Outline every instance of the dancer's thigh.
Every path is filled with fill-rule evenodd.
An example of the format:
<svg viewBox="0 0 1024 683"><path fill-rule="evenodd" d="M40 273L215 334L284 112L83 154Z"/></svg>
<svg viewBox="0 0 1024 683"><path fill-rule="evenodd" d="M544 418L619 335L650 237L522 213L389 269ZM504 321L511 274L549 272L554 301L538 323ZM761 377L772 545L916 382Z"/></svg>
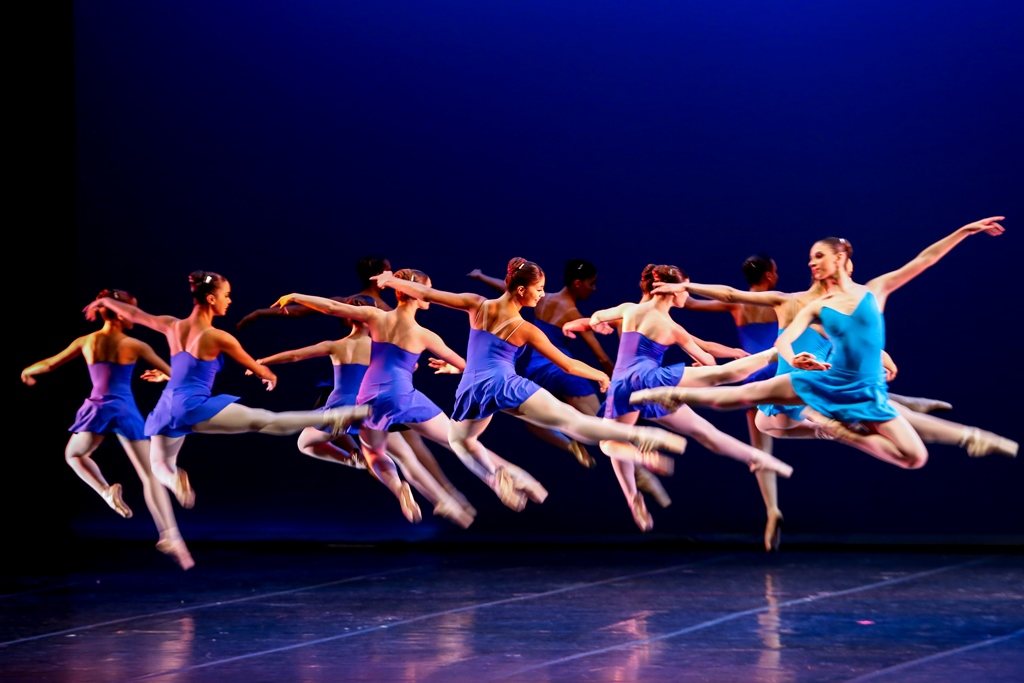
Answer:
<svg viewBox="0 0 1024 683"><path fill-rule="evenodd" d="M409 425L410 429L415 433L423 437L441 445L450 450L449 439L449 430L452 422L446 414L442 413L426 421Z"/></svg>

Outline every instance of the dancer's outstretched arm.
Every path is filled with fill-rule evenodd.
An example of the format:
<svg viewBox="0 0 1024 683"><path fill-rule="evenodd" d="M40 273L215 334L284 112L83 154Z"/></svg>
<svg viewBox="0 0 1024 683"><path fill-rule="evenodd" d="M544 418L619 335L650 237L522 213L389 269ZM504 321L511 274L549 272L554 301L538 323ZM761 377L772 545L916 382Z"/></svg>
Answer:
<svg viewBox="0 0 1024 683"><path fill-rule="evenodd" d="M175 317L166 315L160 316L150 314L133 305L110 298L102 298L93 301L82 310L89 321L96 320L100 308L106 308L131 321L149 328L166 335L171 333L174 324L179 321Z"/></svg>
<svg viewBox="0 0 1024 683"><path fill-rule="evenodd" d="M585 327L581 327L577 330L584 341L597 358L597 359L605 373L610 375L614 369L614 363L608 356L605 351L596 338L588 323ZM565 315L576 316L581 315L577 308L574 306L565 312ZM574 321L583 319L575 316ZM566 336L575 337L575 334ZM564 326L563 333L565 333Z"/></svg>
<svg viewBox="0 0 1024 683"><path fill-rule="evenodd" d="M437 358L430 358L429 365L435 369L435 374L460 374L465 368L465 359L457 353L450 349L439 335L429 330L421 329L420 333L427 350Z"/></svg>
<svg viewBox="0 0 1024 683"><path fill-rule="evenodd" d="M811 324L818 321L823 301L832 297L826 296L808 305L800 310L776 341L775 346L779 353L779 356L795 368L810 370L828 370L832 364L817 360L810 352L803 352L794 355L792 344Z"/></svg>
<svg viewBox="0 0 1024 683"><path fill-rule="evenodd" d="M414 298L473 313L487 298L474 293L454 293L436 289L422 284L394 277L390 271L386 271L371 278L382 288L392 288Z"/></svg>
<svg viewBox="0 0 1024 683"><path fill-rule="evenodd" d="M468 277L475 279L491 287L500 292L504 293L506 290L506 286L504 280L488 276L484 274L478 269L473 269L468 275Z"/></svg>
<svg viewBox="0 0 1024 683"><path fill-rule="evenodd" d="M730 347L719 343L706 341L691 335L697 346L715 358L739 359L750 355L748 352L740 348Z"/></svg>
<svg viewBox="0 0 1024 683"><path fill-rule="evenodd" d="M260 365L267 365L289 363L314 358L322 357L330 355L335 342L331 341L325 341L314 345L282 352L256 360Z"/></svg>
<svg viewBox="0 0 1024 683"><path fill-rule="evenodd" d="M638 305L634 303L627 302L611 308L598 310L593 313L589 320L590 328L596 330L600 324L622 319L625 313Z"/></svg>
<svg viewBox="0 0 1024 683"><path fill-rule="evenodd" d="M689 297L684 304L683 308L690 310L695 310L709 312L728 312L732 313L739 304L731 304L716 300L700 299Z"/></svg>
<svg viewBox="0 0 1024 683"><path fill-rule="evenodd" d="M130 339L130 343L134 346L138 357L142 359L159 372L169 378L171 369L168 363L155 352L149 344L136 339Z"/></svg>
<svg viewBox="0 0 1024 683"><path fill-rule="evenodd" d="M26 367L21 374L21 381L27 385L32 386L36 384L35 375L47 373L73 359L81 355L83 346L88 335L76 339L67 347L64 350L57 354Z"/></svg>
<svg viewBox="0 0 1024 683"><path fill-rule="evenodd" d="M260 378L267 387L267 391L273 390L277 382L277 376L265 366L260 364L248 354L234 336L222 330L214 328L211 333L220 350L233 359L253 374Z"/></svg>
<svg viewBox="0 0 1024 683"><path fill-rule="evenodd" d="M672 329L674 343L679 346L696 361L702 365L709 366L716 365L715 357L703 349L697 343L695 338L691 335L681 326L676 323L672 322Z"/></svg>
<svg viewBox="0 0 1024 683"><path fill-rule="evenodd" d="M770 307L775 307L784 304L790 295L786 293L775 291L755 291L739 290L725 285L708 285L689 282L681 283L655 283L651 294L687 292L729 304L749 304ZM689 299L685 304L684 308L691 308ZM725 307L723 310L732 310Z"/></svg>
<svg viewBox="0 0 1024 683"><path fill-rule="evenodd" d="M525 322L519 327L519 332L525 335L526 341L534 350L549 360L557 367L566 373L592 380L598 382L602 392L606 391L610 383L610 379L608 375L578 360L569 357L562 353L547 337L543 332L530 323Z"/></svg>
<svg viewBox="0 0 1024 683"><path fill-rule="evenodd" d="M282 297L272 306L284 310L289 310L294 303L309 309L330 315L364 322L368 322L376 316L383 315L384 311L370 306L354 306L331 299L322 297L293 293Z"/></svg>
<svg viewBox="0 0 1024 683"><path fill-rule="evenodd" d="M570 338L576 338L576 333L591 331L606 335L614 333L615 329L611 323L599 323L595 325L591 325L591 319L587 318L580 318L563 324L562 329L564 335Z"/></svg>
<svg viewBox="0 0 1024 683"><path fill-rule="evenodd" d="M879 307L883 309L887 296L909 282L936 263L967 237L982 232L996 237L1005 231L998 221L1005 220L1004 216L994 216L965 225L946 237L936 242L924 250L919 255L902 267L873 279L867 283L867 287L874 293L879 302Z"/></svg>

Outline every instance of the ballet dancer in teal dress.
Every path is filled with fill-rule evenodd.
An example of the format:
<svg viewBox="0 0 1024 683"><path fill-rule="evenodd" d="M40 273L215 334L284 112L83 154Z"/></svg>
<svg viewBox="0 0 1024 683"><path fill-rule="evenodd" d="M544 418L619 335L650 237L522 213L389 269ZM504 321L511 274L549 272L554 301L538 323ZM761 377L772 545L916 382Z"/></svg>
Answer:
<svg viewBox="0 0 1024 683"><path fill-rule="evenodd" d="M889 295L939 261L944 255L969 236L982 232L995 236L1002 234L1001 217L992 217L968 224L932 245L900 269L885 274L862 285L853 282L847 270L852 248L846 239L828 238L812 245L809 264L815 280L834 280L830 292L801 308L775 343L780 355L795 371L739 387L651 389L634 393L631 400L639 404L653 402L665 405L700 405L726 410L765 404L804 406L799 417L810 421L830 436L884 461L908 469L920 468L927 462L928 452L923 441L949 443L945 430L929 421L917 428L889 401L882 362L885 337L883 312ZM961 433L961 444L974 456L996 451L1015 456L1017 443L970 427ZM818 324L832 343L832 354L826 362L807 352L796 353L793 344L810 326ZM669 284L667 291L689 288Z"/></svg>

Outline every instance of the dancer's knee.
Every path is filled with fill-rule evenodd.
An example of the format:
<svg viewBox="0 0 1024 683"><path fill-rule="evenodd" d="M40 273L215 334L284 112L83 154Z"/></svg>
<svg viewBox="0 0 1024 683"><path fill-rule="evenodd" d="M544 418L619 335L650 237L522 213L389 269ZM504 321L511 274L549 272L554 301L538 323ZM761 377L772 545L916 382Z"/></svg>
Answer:
<svg viewBox="0 0 1024 683"><path fill-rule="evenodd" d="M901 459L904 468L913 470L922 468L927 464L928 458L928 451L924 448L915 448L909 451L905 451L901 453Z"/></svg>

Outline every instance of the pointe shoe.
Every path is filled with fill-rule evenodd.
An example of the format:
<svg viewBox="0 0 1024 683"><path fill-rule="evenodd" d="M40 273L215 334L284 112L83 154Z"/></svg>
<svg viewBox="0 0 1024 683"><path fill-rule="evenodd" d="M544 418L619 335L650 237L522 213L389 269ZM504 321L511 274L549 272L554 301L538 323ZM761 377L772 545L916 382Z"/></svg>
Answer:
<svg viewBox="0 0 1024 683"><path fill-rule="evenodd" d="M793 468L782 461L769 454L759 451L758 454L754 455L749 462L750 471L755 472L765 470L773 471L783 478L790 478L793 472Z"/></svg>
<svg viewBox="0 0 1024 683"><path fill-rule="evenodd" d="M650 532L653 528L653 519L647 510L642 493L638 492L634 494L631 506L631 511L635 522L642 532Z"/></svg>
<svg viewBox="0 0 1024 683"><path fill-rule="evenodd" d="M520 490L516 488L515 482L509 472L504 468L499 467L494 471L492 488L498 495L503 504L518 512L524 510L526 503L526 495Z"/></svg>
<svg viewBox="0 0 1024 683"><path fill-rule="evenodd" d="M474 520L475 515L471 514L459 504L457 500L451 497L439 501L434 507L433 514L439 516L448 520L464 529L469 527Z"/></svg>
<svg viewBox="0 0 1024 683"><path fill-rule="evenodd" d="M657 475L664 476L671 476L674 472L674 459L664 455L657 451L641 451L637 450L634 461L641 469L646 469Z"/></svg>
<svg viewBox="0 0 1024 683"><path fill-rule="evenodd" d="M458 505L462 507L471 517L475 518L477 511L475 508L461 492L456 489L453 489L448 491L448 492Z"/></svg>
<svg viewBox="0 0 1024 683"><path fill-rule="evenodd" d="M672 502L670 497L660 481L657 477L644 467L634 468L634 477L637 488L653 497L660 507L665 508L669 506Z"/></svg>
<svg viewBox="0 0 1024 683"><path fill-rule="evenodd" d="M630 441L639 451L667 451L672 453L681 454L686 450L687 440L683 437L663 429L652 427L636 427L635 435Z"/></svg>
<svg viewBox="0 0 1024 683"><path fill-rule="evenodd" d="M584 445L575 440L570 440L569 445L569 449L580 464L589 469L596 466L596 462L592 456L591 457Z"/></svg>
<svg viewBox="0 0 1024 683"><path fill-rule="evenodd" d="M941 411L952 410L952 405L947 402L934 399L918 397L894 396L890 399L916 412L926 414L935 411Z"/></svg>
<svg viewBox="0 0 1024 683"><path fill-rule="evenodd" d="M403 514L411 523L419 523L422 519L422 513L420 507L414 498L410 487L407 482L402 482L399 494L399 500Z"/></svg>
<svg viewBox="0 0 1024 683"><path fill-rule="evenodd" d="M778 514L769 514L766 525L764 535L764 543L766 552L777 552L781 542L781 532L784 519L780 511Z"/></svg>
<svg viewBox="0 0 1024 683"><path fill-rule="evenodd" d="M161 539L156 545L156 549L162 553L170 557L185 571L193 567L195 563L186 546L182 539L178 538L176 539Z"/></svg>
<svg viewBox="0 0 1024 683"><path fill-rule="evenodd" d="M191 509L195 503L195 494L194 490L191 486L188 476L185 470L179 467L177 470L177 475L173 490L175 496L181 506L186 509Z"/></svg>
<svg viewBox="0 0 1024 683"><path fill-rule="evenodd" d="M827 440L834 440L842 442L847 442L852 440L859 436L858 432L839 421L825 416L812 408L806 407L803 412L804 417L816 425L815 432L816 438Z"/></svg>
<svg viewBox="0 0 1024 683"><path fill-rule="evenodd" d="M356 422L364 419L370 415L370 406L365 404L364 405L333 408L324 412L324 426L331 427L331 434L341 434L345 432L353 422Z"/></svg>
<svg viewBox="0 0 1024 683"><path fill-rule="evenodd" d="M1018 450L1018 443L990 432L974 427L969 427L959 445L966 449L970 457L981 457L993 453L997 453L1011 457L1016 457Z"/></svg>
<svg viewBox="0 0 1024 683"><path fill-rule="evenodd" d="M685 402L685 390L678 387L660 387L658 388L648 389L632 392L629 401L630 405L637 406L649 403L654 403L665 407L673 411L679 409Z"/></svg>
<svg viewBox="0 0 1024 683"><path fill-rule="evenodd" d="M124 501L122 495L122 486L118 482L109 486L108 488L101 496L111 509L124 518L130 518L134 515L131 510Z"/></svg>
<svg viewBox="0 0 1024 683"><path fill-rule="evenodd" d="M510 471L510 475L513 480L515 489L525 494L529 501L538 504L544 503L549 494L545 487L530 476L524 476L515 471Z"/></svg>

